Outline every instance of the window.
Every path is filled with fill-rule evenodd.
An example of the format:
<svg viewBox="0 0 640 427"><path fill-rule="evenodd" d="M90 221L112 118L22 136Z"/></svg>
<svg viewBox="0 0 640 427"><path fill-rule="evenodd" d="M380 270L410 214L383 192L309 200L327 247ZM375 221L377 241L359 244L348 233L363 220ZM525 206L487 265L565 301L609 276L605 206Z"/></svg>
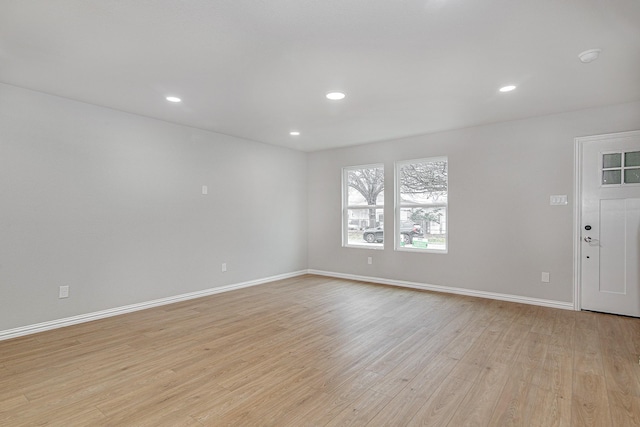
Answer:
<svg viewBox="0 0 640 427"><path fill-rule="evenodd" d="M448 207L448 161L446 157L424 159L396 162L396 220L395 225L396 249L403 250L433 252L447 252L448 248L447 229Z"/></svg>
<svg viewBox="0 0 640 427"><path fill-rule="evenodd" d="M640 183L640 152L636 151L634 152L627 152L623 153L619 152L602 154L602 185L613 185L636 184Z"/></svg>
<svg viewBox="0 0 640 427"><path fill-rule="evenodd" d="M379 249L383 249L384 195L384 167L381 164L343 168L343 246L365 247Z"/></svg>

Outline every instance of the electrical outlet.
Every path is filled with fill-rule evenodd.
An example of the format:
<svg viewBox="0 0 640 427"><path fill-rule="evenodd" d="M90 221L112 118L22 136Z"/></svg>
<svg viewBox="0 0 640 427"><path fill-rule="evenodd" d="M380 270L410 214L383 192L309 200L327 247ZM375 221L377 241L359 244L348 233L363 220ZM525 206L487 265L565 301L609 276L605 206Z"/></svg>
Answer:
<svg viewBox="0 0 640 427"><path fill-rule="evenodd" d="M60 286L59 289L59 297L60 299L69 297L69 286Z"/></svg>
<svg viewBox="0 0 640 427"><path fill-rule="evenodd" d="M367 259L367 263L370 265L372 265L372 257L368 257Z"/></svg>
<svg viewBox="0 0 640 427"><path fill-rule="evenodd" d="M224 272L228 271L227 270L227 263L222 263L221 267L221 271Z"/></svg>
<svg viewBox="0 0 640 427"><path fill-rule="evenodd" d="M207 195L208 193L208 186L204 185L202 187L202 195Z"/></svg>
<svg viewBox="0 0 640 427"><path fill-rule="evenodd" d="M541 281L545 283L549 283L550 281L550 273L548 272L542 272L541 279Z"/></svg>

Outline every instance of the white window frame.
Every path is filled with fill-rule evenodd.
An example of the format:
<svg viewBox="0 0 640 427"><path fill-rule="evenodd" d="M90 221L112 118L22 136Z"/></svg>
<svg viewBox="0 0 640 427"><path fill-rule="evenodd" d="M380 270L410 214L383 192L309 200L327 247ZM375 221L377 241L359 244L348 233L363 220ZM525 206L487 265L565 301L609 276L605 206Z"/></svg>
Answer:
<svg viewBox="0 0 640 427"><path fill-rule="evenodd" d="M443 161L447 162L447 171L449 167L448 156L438 156L426 158L405 160L395 162L394 179L395 206L394 225L394 250L417 253L426 253L447 254L449 249L449 240L448 236L449 226L449 213L448 202L450 194L448 176L447 177L447 201L436 203L401 203L401 184L400 173L401 167L408 164L434 162ZM430 209L439 207L446 208L446 226L444 235L446 244L446 249L430 249L427 245L427 248L407 248L401 245L400 233L401 223L400 214L402 209L407 208L421 208Z"/></svg>
<svg viewBox="0 0 640 427"><path fill-rule="evenodd" d="M345 247L372 250L384 250L384 242L379 246L357 245L349 244L348 241L349 210L371 209L382 210L384 214L384 204L380 205L348 205L348 195L349 191L348 182L348 172L352 170L378 168L382 168L384 174L384 163L377 163L373 164L362 165L343 167L342 172L342 246Z"/></svg>

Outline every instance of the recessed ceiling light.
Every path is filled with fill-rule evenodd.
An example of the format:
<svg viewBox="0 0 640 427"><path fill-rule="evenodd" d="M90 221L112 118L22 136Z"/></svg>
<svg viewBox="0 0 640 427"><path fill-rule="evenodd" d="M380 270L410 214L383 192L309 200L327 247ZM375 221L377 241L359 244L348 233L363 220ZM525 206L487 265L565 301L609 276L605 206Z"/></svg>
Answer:
<svg viewBox="0 0 640 427"><path fill-rule="evenodd" d="M326 94L326 97L331 100L341 100L345 98L345 94L341 92L331 92Z"/></svg>
<svg viewBox="0 0 640 427"><path fill-rule="evenodd" d="M166 100L170 102L177 103L181 102L181 99L177 97L173 96L168 96L167 95Z"/></svg>
<svg viewBox="0 0 640 427"><path fill-rule="evenodd" d="M512 91L516 89L516 86L514 85L508 85L503 87L502 87L498 90L501 92L508 92Z"/></svg>
<svg viewBox="0 0 640 427"><path fill-rule="evenodd" d="M581 62L585 63L589 63L597 59L598 59L600 52L601 54L601 49L591 49L580 53L578 56Z"/></svg>
<svg viewBox="0 0 640 427"><path fill-rule="evenodd" d="M290 134L292 136L299 136L300 134L300 132L298 131L291 131Z"/></svg>

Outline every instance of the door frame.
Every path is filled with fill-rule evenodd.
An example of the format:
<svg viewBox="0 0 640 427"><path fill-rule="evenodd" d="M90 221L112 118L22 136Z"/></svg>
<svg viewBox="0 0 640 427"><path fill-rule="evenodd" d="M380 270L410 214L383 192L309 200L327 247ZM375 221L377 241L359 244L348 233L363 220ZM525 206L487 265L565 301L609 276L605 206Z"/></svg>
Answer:
<svg viewBox="0 0 640 427"><path fill-rule="evenodd" d="M640 137L640 130L632 131L604 134L574 138L574 222L573 237L574 241L573 245L574 267L574 299L573 304L574 310L579 311L582 309L581 298L581 256L582 216L582 162L583 148L585 143L594 141L607 140L614 138Z"/></svg>

